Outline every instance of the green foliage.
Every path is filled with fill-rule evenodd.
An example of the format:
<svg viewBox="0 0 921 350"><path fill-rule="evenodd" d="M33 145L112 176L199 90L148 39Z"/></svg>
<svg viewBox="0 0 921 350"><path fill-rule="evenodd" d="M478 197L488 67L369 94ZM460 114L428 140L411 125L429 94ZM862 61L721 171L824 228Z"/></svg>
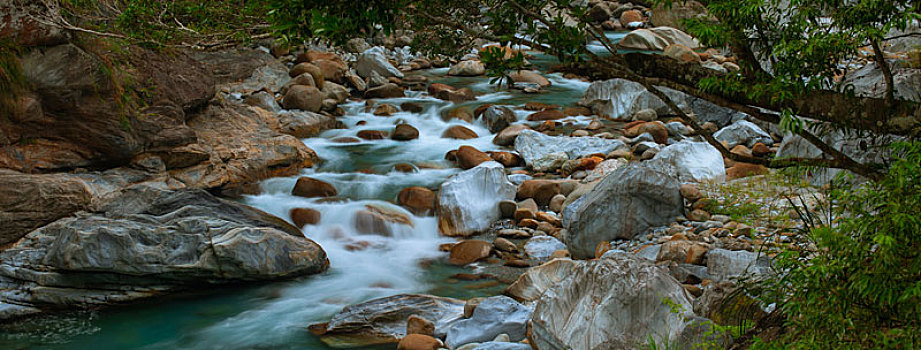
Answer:
<svg viewBox="0 0 921 350"><path fill-rule="evenodd" d="M895 159L882 181L857 186L847 183L831 192L837 219L831 224L814 226L807 237L816 248L813 252L786 251L776 257L777 267L784 272L779 279L763 281L758 294L767 303L777 303L787 318L787 325L793 330L787 336L773 343L760 341L755 348L778 348L911 349L921 347L921 233L921 215L917 214L921 206L921 142L894 144Z"/></svg>
<svg viewBox="0 0 921 350"><path fill-rule="evenodd" d="M399 0L376 0L358 1L336 0L268 0L269 9L268 14L273 23L272 30L286 43L291 43L298 39L317 37L323 37L337 44L343 44L349 39L355 37L370 37L379 32L390 34L395 28L395 24L400 21L399 15L410 2Z"/></svg>
<svg viewBox="0 0 921 350"><path fill-rule="evenodd" d="M261 30L268 30L265 23L266 4L267 0L244 0L234 1L212 0L114 0L98 1L76 0L61 0L65 15L78 21L83 25L95 30L120 33L148 47L161 47L168 44L228 40L245 41Z"/></svg>
<svg viewBox="0 0 921 350"><path fill-rule="evenodd" d="M884 34L893 29L905 29L910 22L919 18L917 3L910 0L798 0L790 1L768 0L716 0L707 2L708 12L720 21L704 18L689 19L685 22L689 33L705 45L713 47L732 47L737 54L740 47L751 47L755 60L771 63L769 71L762 71L759 62L740 62L744 75L732 75L700 82L699 87L705 91L727 94L741 94L750 100L767 101L776 105L788 105L816 90L827 89L847 92L851 90L838 79L843 72L843 64L859 56L861 48L882 40ZM796 110L781 111L787 130L795 130L802 126L795 116ZM672 0L657 0L669 4Z"/></svg>
<svg viewBox="0 0 921 350"><path fill-rule="evenodd" d="M495 46L491 46L480 52L482 62L486 69L486 75L491 77L490 84L494 84L498 82L500 88L503 82L510 88L513 86L514 82L509 73L520 70L525 67L525 60L524 56L520 51L516 51L507 58L506 50L501 47Z"/></svg>
<svg viewBox="0 0 921 350"><path fill-rule="evenodd" d="M19 97L26 89L27 81L23 75L20 64L17 47L10 42L6 41L0 41L0 117L7 117L15 106Z"/></svg>

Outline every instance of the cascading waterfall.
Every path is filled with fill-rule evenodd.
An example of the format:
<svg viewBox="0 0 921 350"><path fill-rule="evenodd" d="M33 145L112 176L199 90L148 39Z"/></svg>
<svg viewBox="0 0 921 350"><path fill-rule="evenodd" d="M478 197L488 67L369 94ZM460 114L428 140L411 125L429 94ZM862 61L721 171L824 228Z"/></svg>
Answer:
<svg viewBox="0 0 921 350"><path fill-rule="evenodd" d="M459 105L435 99L423 93L408 91L408 97L376 100L399 107L404 102L418 103L425 109L420 113L399 112L389 116L376 116L365 110L365 102L351 102L341 105L347 113L340 119L347 128L330 130L303 142L320 156L322 164L299 173L335 185L339 193L338 198L302 198L290 194L298 177L275 178L263 181L261 194L247 197L243 202L287 220L291 208L310 208L321 212L321 223L304 227L303 234L321 245L329 256L330 268L326 273L298 280L259 287L213 287L219 292L192 299L156 301L156 305L139 305L95 313L91 322L74 323L66 334L50 334L60 343L45 348L102 350L132 348L157 349L236 349L240 348L305 349L327 348L305 330L309 324L323 322L346 306L375 298L401 293L432 293L440 287L431 277L432 271L422 266L422 262L443 256L437 249L439 244L455 240L438 235L437 218L416 216L392 203L402 188L419 186L435 189L449 177L462 171L443 159L445 153L466 144L486 152L501 148L491 143L493 136L481 121L442 120L442 113ZM436 69L425 72L434 80L484 93L468 104L471 108L486 103L516 107L532 101L569 106L580 97L589 83L563 78L558 74L547 75L553 84L543 94L529 95L514 91L495 92L484 77L464 78L442 77L446 70ZM390 224L391 236L358 233L355 227L355 215L369 205L380 206L410 217L413 225ZM360 130L391 130L398 122L406 122L419 130L419 138L411 141L363 140L357 143L338 143L331 139L356 136ZM443 131L452 125L462 125L476 132L479 137L467 140L441 138ZM394 164L412 164L417 171L410 173L394 171ZM521 123L531 112L515 110ZM591 118L579 117L576 126L586 126ZM57 324L46 327L64 332L59 319Z"/></svg>

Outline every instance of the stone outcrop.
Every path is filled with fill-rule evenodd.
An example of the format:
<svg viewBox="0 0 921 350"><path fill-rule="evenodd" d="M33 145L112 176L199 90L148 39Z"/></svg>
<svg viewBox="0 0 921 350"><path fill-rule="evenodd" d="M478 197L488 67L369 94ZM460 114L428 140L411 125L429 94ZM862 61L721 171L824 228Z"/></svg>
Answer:
<svg viewBox="0 0 921 350"><path fill-rule="evenodd" d="M658 115L671 115L675 113L657 97L645 89L641 84L627 80L617 78L608 80L593 82L586 91L579 104L590 108L597 114L616 119L628 119L639 111L646 109L651 109L656 111ZM686 95L678 91L666 88L658 87L685 112L692 112L686 101Z"/></svg>
<svg viewBox="0 0 921 350"><path fill-rule="evenodd" d="M550 136L528 129L524 129L519 132L514 142L515 149L521 156L527 165L531 167L536 171L546 171L562 166L562 161L584 157L594 154L605 154L625 146L622 141L590 137L578 137ZM561 154L562 158L555 156Z"/></svg>
<svg viewBox="0 0 921 350"><path fill-rule="evenodd" d="M691 313L692 306L688 296L682 287L665 269L627 253L616 253L591 261L581 261L574 264L569 276L544 292L535 305L529 336L530 343L538 349L622 349L641 348L652 338L658 344L675 343L684 328L684 317ZM678 313L673 313L666 299L683 310Z"/></svg>
<svg viewBox="0 0 921 350"><path fill-rule="evenodd" d="M566 221L568 225L568 236L564 237L567 246L574 258L589 258L594 256L594 250L599 243L618 239L631 239L636 235L651 227L667 224L679 216L683 215L683 200L679 192L680 184L672 166L655 162L647 162L639 164L630 164L619 168L607 176L589 192L570 205L574 207ZM564 212L564 217L570 209L568 206Z"/></svg>
<svg viewBox="0 0 921 350"><path fill-rule="evenodd" d="M362 303L348 306L338 313L327 323L310 326L311 331L318 335L323 342L334 348L351 348L379 344L397 344L406 334L407 319L414 315L434 322L436 331L440 329L445 329L447 325L463 317L464 302L462 300L425 295L401 294L372 300Z"/></svg>
<svg viewBox="0 0 921 350"><path fill-rule="evenodd" d="M450 178L442 184L438 196L438 203L436 209L439 229L442 234L449 236L466 236L486 229L491 223L499 218L500 214L498 206L500 201L513 199L516 194L516 186L509 182L502 165L493 161L487 161Z"/></svg>
<svg viewBox="0 0 921 350"><path fill-rule="evenodd" d="M33 231L8 249L0 253L0 302L39 309L106 306L209 284L270 280L300 276L324 271L328 266L325 252L314 242L304 237L300 231L283 220L250 207L216 198L201 190L165 190L147 186L135 186L108 195L77 216L64 218Z"/></svg>

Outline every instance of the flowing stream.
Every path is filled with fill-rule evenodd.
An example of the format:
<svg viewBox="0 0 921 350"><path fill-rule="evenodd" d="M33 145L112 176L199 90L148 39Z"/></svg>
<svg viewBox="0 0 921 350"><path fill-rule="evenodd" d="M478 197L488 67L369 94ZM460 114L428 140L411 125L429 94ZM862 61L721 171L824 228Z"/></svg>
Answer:
<svg viewBox="0 0 921 350"><path fill-rule="evenodd" d="M91 350L126 349L324 349L328 348L305 330L309 324L324 322L347 305L400 293L422 293L461 298L500 294L503 286L477 286L478 281L465 282L450 278L454 273L471 271L446 265L437 245L455 240L438 235L436 218L415 216L391 203L402 188L419 185L432 189L461 170L444 160L444 154L464 144L484 151L500 149L491 142L494 135L480 122L443 121L441 112L459 105L432 98L420 92L408 92L406 98L384 99L377 101L398 106L406 101L424 105L422 113L400 112L388 117L375 116L365 110L365 101L342 104L347 114L340 119L348 128L325 131L319 137L302 140L323 159L321 164L300 174L331 183L338 189L341 200L303 198L289 195L298 177L276 178L263 181L261 194L244 198L245 203L283 218L295 207L309 207L322 212L320 225L307 225L303 230L306 236L321 244L330 259L330 271L319 275L261 286L217 286L199 293L101 311L70 313L7 326L0 331L0 349L86 349ZM486 77L466 78L443 76L448 69L433 69L421 72L432 80L458 87L469 87L481 94L476 101L466 103L471 109L486 103L516 107L528 102L540 102L570 106L580 99L589 83L562 78L559 74L547 74L553 84L540 94L525 94L519 91L495 91ZM353 223L355 214L369 204L386 206L412 216L413 227L394 225L392 237L357 233ZM390 130L401 120L419 129L420 137L413 141L363 140L358 143L337 143L333 138L355 136L359 130ZM439 137L446 128L459 123L474 131L481 137L467 141ZM394 164L411 163L418 171L410 173L394 171ZM538 55L531 60L540 67L549 65L554 59ZM531 112L516 110L520 123ZM586 126L591 119L582 116L576 124ZM611 34L610 39L619 40L622 34Z"/></svg>

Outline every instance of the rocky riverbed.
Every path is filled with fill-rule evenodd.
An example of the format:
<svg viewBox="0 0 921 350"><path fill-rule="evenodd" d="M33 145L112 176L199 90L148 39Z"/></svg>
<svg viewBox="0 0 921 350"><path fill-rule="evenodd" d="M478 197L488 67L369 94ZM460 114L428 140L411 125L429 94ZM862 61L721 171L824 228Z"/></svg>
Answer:
<svg viewBox="0 0 921 350"><path fill-rule="evenodd" d="M710 322L725 324L743 308L754 319L768 309L732 292L738 278L772 278L771 260L779 247L810 248L788 233L801 224L788 202L811 208L823 203L815 187L786 181L759 165L732 162L702 139L641 85L622 79L592 81L572 74L550 73L551 58L530 51L534 70L514 72L514 88L497 90L489 82L476 52L455 61L424 58L392 42L379 47L357 38L342 48L316 47L294 54L261 48L213 53L187 52L170 59L150 52L132 51L139 73L165 94L139 110L149 117L123 121L103 96L114 96L118 90L84 71L98 71L102 61L50 32L48 45L25 56L24 65L36 88L19 100L12 119L1 121L5 153L0 154L0 345L10 348L350 348L368 346L405 349L554 349L639 348L651 341L687 347L704 342L727 347L731 338L711 331ZM590 12L620 49L660 54L722 72L737 70L732 57L706 47L670 25L675 18L649 18L647 8L602 2ZM696 116L732 152L757 157L810 155L816 150L751 117L663 87L681 109ZM852 78L868 87L883 78L864 72Z"/></svg>

